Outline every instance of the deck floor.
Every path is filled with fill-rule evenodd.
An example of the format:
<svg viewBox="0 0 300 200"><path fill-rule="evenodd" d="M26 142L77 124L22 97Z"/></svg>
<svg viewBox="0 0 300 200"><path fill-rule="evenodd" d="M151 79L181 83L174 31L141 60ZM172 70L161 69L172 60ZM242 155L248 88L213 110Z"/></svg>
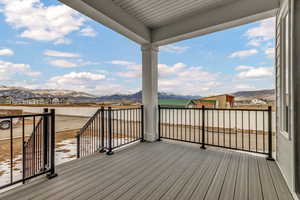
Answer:
<svg viewBox="0 0 300 200"><path fill-rule="evenodd" d="M92 199L97 200L153 200L157 199L184 200L195 199L199 200L203 199L214 200L218 199L239 200L257 200L261 199L268 200L286 200L293 199L283 178L275 162L267 161L264 157L215 148L210 148L203 150L196 145L169 142L165 142L147 143L143 143L131 146L110 156L103 154L98 154L88 157L76 160L60 165L57 169L58 177L48 180L45 178L40 178L32 182L13 189L0 195L0 199L7 200L30 199L43 200L41 199L54 200Z"/></svg>

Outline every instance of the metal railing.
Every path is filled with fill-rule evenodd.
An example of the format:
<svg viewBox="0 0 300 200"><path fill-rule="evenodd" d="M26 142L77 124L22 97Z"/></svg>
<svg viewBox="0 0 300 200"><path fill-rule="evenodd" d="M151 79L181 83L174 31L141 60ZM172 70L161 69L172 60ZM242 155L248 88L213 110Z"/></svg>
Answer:
<svg viewBox="0 0 300 200"><path fill-rule="evenodd" d="M3 148L5 152L2 153L9 153L9 181L3 185L0 185L0 190L18 183L24 183L30 179L47 173L49 178L56 176L55 171L55 111L53 110L49 111L45 108L44 113L40 114L19 115L9 116L0 116L0 120L8 120L10 123L8 130L2 130L2 133L9 135L9 138L2 140L3 146L7 146L8 148ZM31 132L31 134L27 133Z"/></svg>
<svg viewBox="0 0 300 200"><path fill-rule="evenodd" d="M76 137L77 137L77 158L87 156L95 153L96 152L105 152L109 155L113 154L113 150L120 147L140 140L142 141L144 140L143 127L143 106L138 108L112 109L111 107L107 108L103 107L96 112L89 120L79 132Z"/></svg>
<svg viewBox="0 0 300 200"><path fill-rule="evenodd" d="M271 107L265 110L243 109L225 109L205 108L204 106L201 108L177 108L173 107L159 106L159 139L162 138L187 142L201 144L202 149L207 145L243 151L267 154L270 159L272 158L273 143L274 137L272 131L272 112Z"/></svg>

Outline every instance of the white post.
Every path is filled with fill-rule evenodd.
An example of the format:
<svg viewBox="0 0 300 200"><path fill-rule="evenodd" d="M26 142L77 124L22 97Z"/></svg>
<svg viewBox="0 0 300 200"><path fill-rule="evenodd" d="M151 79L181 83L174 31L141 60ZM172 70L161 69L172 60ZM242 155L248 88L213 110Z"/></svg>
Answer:
<svg viewBox="0 0 300 200"><path fill-rule="evenodd" d="M158 47L152 44L142 45L142 98L145 111L144 112L144 128L145 140L152 142L156 141L158 137L158 121L157 123L158 115L158 59Z"/></svg>

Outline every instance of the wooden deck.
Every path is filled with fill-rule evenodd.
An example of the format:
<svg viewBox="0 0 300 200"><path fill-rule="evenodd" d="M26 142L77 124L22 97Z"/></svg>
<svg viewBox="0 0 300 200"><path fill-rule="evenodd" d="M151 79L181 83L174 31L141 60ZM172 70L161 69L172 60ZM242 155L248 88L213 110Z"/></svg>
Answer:
<svg viewBox="0 0 300 200"><path fill-rule="evenodd" d="M155 143L145 143L134 145L128 148L118 152L111 156L103 154L98 154L60 165L57 169L58 177L50 180L43 178L21 186L0 195L0 199L6 200L29 199L33 199L40 200L44 199L51 200L91 199L98 200L139 200L172 199L184 200L195 199L199 200L203 199L214 200L218 199L239 200L257 200L261 199L268 200L286 200L293 199L275 162L266 160L265 158L248 154L214 148L209 148L205 150L201 150L198 145L166 142L157 142Z"/></svg>

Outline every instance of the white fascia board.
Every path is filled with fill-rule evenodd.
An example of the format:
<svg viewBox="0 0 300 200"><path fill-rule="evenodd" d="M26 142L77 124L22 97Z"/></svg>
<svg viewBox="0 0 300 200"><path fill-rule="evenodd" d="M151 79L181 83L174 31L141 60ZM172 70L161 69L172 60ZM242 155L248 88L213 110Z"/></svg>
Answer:
<svg viewBox="0 0 300 200"><path fill-rule="evenodd" d="M110 0L58 0L65 4L83 14L104 25L119 33L132 40L140 44L145 44L150 43L151 39L151 32L143 23L139 21L134 17L130 15L116 5Z"/></svg>
<svg viewBox="0 0 300 200"><path fill-rule="evenodd" d="M203 35L233 27L249 23L271 17L276 15L276 12L279 6L279 0L240 0L238 1L218 8L205 13L201 13L197 15L178 21L175 23L156 29L152 30L152 42L157 45L163 45L187 39Z"/></svg>

